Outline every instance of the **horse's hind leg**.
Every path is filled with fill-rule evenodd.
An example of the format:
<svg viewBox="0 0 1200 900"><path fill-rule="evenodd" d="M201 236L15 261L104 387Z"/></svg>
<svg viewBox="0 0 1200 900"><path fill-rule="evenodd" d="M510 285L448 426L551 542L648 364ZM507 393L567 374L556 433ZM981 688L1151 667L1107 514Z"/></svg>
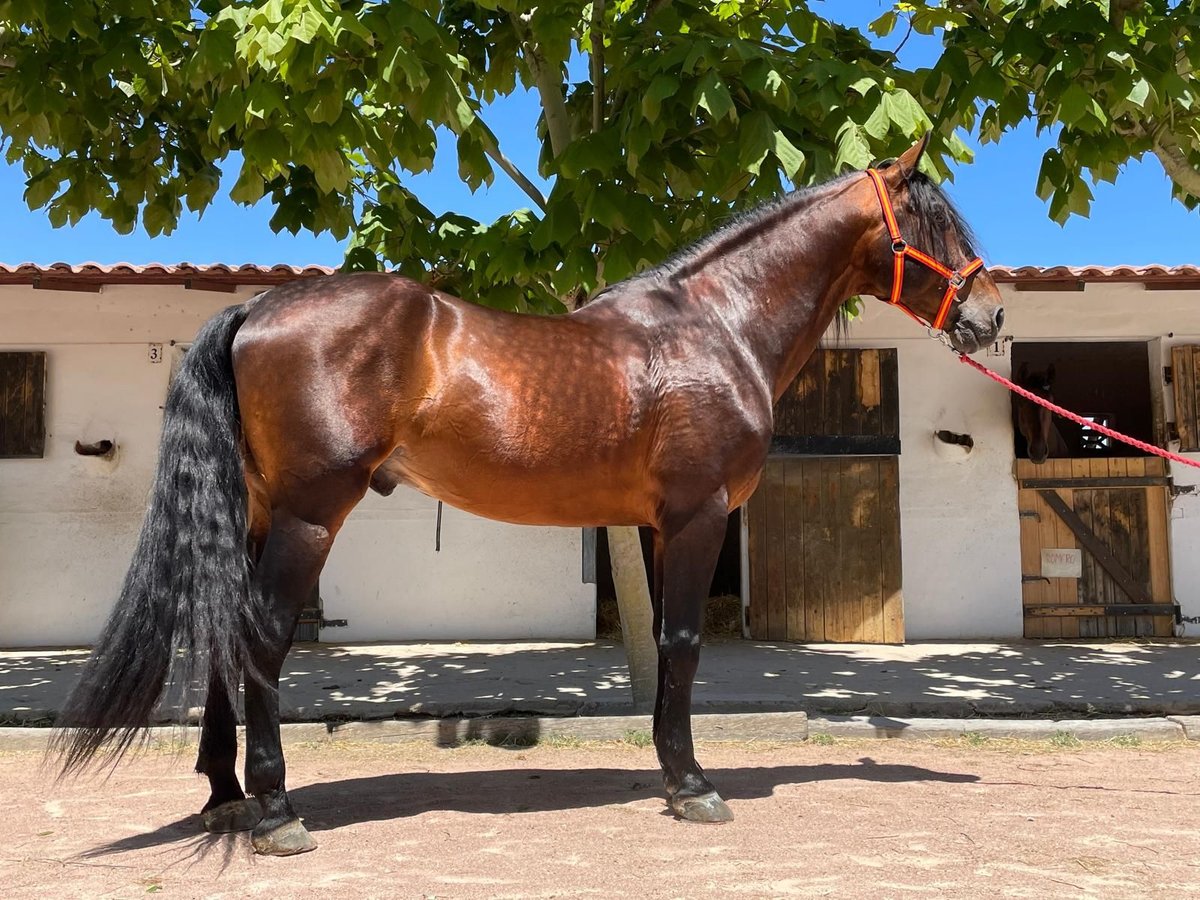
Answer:
<svg viewBox="0 0 1200 900"><path fill-rule="evenodd" d="M690 718L693 681L699 660L704 602L711 583L727 525L727 511L722 497L709 500L700 510L680 523L666 523L663 533L663 577L662 618L659 647L661 677L655 719L654 739L672 809L680 816L693 821L720 822L731 820L733 815L695 760Z"/></svg>
<svg viewBox="0 0 1200 900"><path fill-rule="evenodd" d="M315 849L316 843L302 825L288 798L285 782L286 767L280 742L278 680L303 603L316 583L337 531L348 512L367 490L369 471L346 473L296 487L291 496L307 498L303 509L274 508L271 527L257 571L262 590L267 633L252 651L252 668L245 676L245 698L247 737L245 785L261 804L262 818L252 831L252 843L257 852L270 855L290 855Z"/></svg>
<svg viewBox="0 0 1200 900"><path fill-rule="evenodd" d="M215 834L251 830L261 818L261 807L255 799L247 800L236 775L236 722L229 696L222 683L214 681L209 687L205 708L196 771L207 775L210 783L210 797L201 812L204 829Z"/></svg>
<svg viewBox="0 0 1200 900"><path fill-rule="evenodd" d="M231 704L231 696L236 694L236 684L228 692L222 682L214 680L210 683L206 697L196 772L207 775L210 785L210 797L201 812L203 827L210 833L249 831L261 820L261 806L255 798L246 799L236 772L237 745L235 712ZM261 479L248 474L251 516L249 552L256 562L260 555L269 525L269 512L265 507L265 496Z"/></svg>

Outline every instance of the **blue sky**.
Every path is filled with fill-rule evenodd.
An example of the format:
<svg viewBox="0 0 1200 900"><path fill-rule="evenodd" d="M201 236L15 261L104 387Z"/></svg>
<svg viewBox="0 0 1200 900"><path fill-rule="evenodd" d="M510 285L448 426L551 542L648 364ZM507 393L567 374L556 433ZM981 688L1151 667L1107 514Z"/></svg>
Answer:
<svg viewBox="0 0 1200 900"><path fill-rule="evenodd" d="M1190 212L1171 198L1170 183L1156 159L1128 163L1115 185L1097 184L1090 219L1072 218L1064 228L1049 220L1045 205L1034 193L1041 156L1052 141L1028 125L1006 135L1001 143L977 148L975 163L958 168L949 190L978 234L989 263L1011 265L1200 264L1200 213ZM330 236L273 234L267 224L272 211L265 202L249 209L237 206L225 196L238 170L237 162L225 168L232 173L212 207L200 218L188 214L172 236L151 239L139 230L123 237L93 214L74 227L51 228L43 212L28 212L23 201L24 179L19 167L0 164L0 262L146 262L339 264L344 248ZM527 204L525 196L499 171L494 185L473 195L458 179L454 147L448 144L431 173L413 179L412 186L432 210L454 209L487 220ZM534 98L516 94L484 113L506 152L526 173L532 173L538 150L532 129L538 112ZM883 0L817 1L813 7L860 28L891 5ZM907 65L927 64L937 53L937 40L914 34L904 47L901 60ZM878 43L889 48L899 42L898 34Z"/></svg>

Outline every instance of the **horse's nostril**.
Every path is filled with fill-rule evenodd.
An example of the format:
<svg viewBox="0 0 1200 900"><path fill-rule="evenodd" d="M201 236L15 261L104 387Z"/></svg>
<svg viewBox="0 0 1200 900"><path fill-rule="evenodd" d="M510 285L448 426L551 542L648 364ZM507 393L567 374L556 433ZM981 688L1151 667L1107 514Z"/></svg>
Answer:
<svg viewBox="0 0 1200 900"><path fill-rule="evenodd" d="M1002 307L997 307L994 314L994 324L997 331L1002 330L1004 319L1004 312Z"/></svg>

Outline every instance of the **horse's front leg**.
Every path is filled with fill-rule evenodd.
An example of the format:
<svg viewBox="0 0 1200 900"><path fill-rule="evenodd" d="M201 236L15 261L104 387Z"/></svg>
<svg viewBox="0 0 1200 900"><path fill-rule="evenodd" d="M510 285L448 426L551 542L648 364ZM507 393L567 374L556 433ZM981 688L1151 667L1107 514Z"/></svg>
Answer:
<svg viewBox="0 0 1200 900"><path fill-rule="evenodd" d="M704 605L725 535L728 516L724 491L692 514L675 523L668 518L662 530L663 570L662 620L659 636L660 682L655 721L654 739L672 809L680 816L691 821L722 822L731 820L733 815L695 760L690 720L692 687L699 660Z"/></svg>

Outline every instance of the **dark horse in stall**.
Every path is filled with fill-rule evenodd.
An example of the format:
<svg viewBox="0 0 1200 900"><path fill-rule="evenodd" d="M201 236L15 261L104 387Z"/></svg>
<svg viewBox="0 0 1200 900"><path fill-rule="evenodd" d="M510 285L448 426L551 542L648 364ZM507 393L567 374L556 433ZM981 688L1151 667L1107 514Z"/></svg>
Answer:
<svg viewBox="0 0 1200 900"><path fill-rule="evenodd" d="M654 532L654 629L659 645L659 680L653 732L671 808L687 820L726 821L732 814L695 760L690 725L691 691L699 657L702 608L731 510L745 502L758 483L772 435L772 409L849 296L875 294L942 330L957 349L969 353L993 341L1003 320L996 285L973 257L969 232L939 188L916 170L925 140L873 175L857 173L777 199L740 218L663 264L603 291L589 305L563 316L518 315L474 305L403 277L363 273L290 283L215 315L200 331L168 395L158 467L146 520L117 604L58 723L56 746L67 772L84 767L99 751L121 754L145 727L157 707L194 687L207 687L197 771L208 776L212 790L202 818L209 831L251 830L256 851L284 856L316 847L288 800L279 730L278 678L296 623L341 525L370 486L385 492L401 482L474 514L510 522L563 526L648 525ZM246 728L245 795L237 777L234 700L244 679Z"/></svg>
<svg viewBox="0 0 1200 900"><path fill-rule="evenodd" d="M1050 410L1014 393L1013 406L1016 433L1024 440L1027 458L1036 464L1042 464L1049 458L1065 458L1070 456L1069 448L1054 420L1054 415ZM1050 402L1054 402L1053 386L1056 374L1054 365L1050 364L1044 369L1034 369L1023 362L1013 382L1037 396Z"/></svg>

